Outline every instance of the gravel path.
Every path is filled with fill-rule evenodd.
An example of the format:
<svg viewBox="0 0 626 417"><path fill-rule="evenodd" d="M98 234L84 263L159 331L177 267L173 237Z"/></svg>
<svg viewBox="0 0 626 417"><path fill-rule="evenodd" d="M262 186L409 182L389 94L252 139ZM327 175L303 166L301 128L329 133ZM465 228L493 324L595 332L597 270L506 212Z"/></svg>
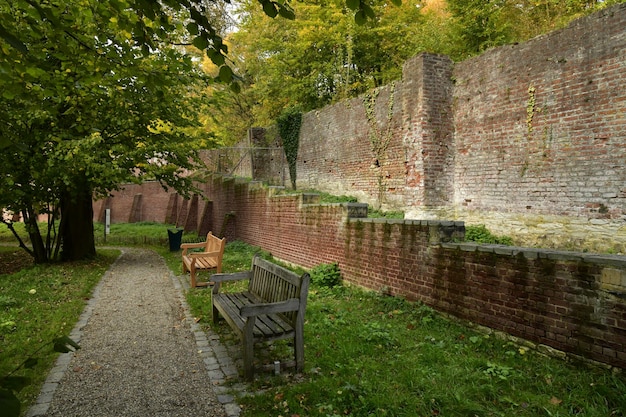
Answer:
<svg viewBox="0 0 626 417"><path fill-rule="evenodd" d="M221 384L229 373L236 374L236 370L224 355L218 339L200 331L189 315L180 285L157 253L148 250L126 249L103 277L71 338L79 341L81 349L74 353L62 355L50 375L36 404L29 411L28 416L68 417L75 416L154 416L202 416L227 417L239 415L239 410L226 391L220 392Z"/></svg>

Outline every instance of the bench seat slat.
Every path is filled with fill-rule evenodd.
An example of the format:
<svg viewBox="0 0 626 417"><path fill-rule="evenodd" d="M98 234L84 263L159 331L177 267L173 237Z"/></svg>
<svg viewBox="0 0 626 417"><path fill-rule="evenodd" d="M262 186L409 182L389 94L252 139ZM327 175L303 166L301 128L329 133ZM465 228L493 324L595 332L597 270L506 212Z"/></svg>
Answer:
<svg viewBox="0 0 626 417"><path fill-rule="evenodd" d="M262 301L248 291L243 293L222 293L217 295L214 300L214 305L225 310L223 314L232 320L233 324L239 331L240 336L242 336L246 318L242 318L239 313L242 306L247 305L258 304ZM255 339L262 340L266 340L269 338L289 338L293 332L293 327L286 321L277 314L259 315L256 320L253 334Z"/></svg>

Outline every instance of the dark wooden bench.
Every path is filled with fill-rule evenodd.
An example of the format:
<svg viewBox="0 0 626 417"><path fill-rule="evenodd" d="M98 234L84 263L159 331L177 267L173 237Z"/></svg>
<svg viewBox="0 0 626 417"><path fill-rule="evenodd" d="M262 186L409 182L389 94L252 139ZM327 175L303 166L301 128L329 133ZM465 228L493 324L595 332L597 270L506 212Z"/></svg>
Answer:
<svg viewBox="0 0 626 417"><path fill-rule="evenodd" d="M310 279L308 272L300 276L295 273L259 257L255 256L252 261L251 270L232 274L215 274L211 277L214 283L212 295L213 319L215 323L221 315L238 335L242 342L242 347L245 379L252 380L254 373L253 355L255 343L259 342L286 339L293 339L295 363L286 363L286 366L295 366L297 372L302 372L304 363L304 341L303 326ZM220 292L220 284L225 281L249 280L247 290L242 292Z"/></svg>
<svg viewBox="0 0 626 417"><path fill-rule="evenodd" d="M222 271L222 261L226 240L225 238L219 238L208 232L205 242L195 243L187 243L181 245L182 253L182 264L183 274L190 271L190 284L192 288L205 286L209 286L209 282L197 282L197 273L202 270L208 270L215 269L218 274ZM192 249L199 249L200 251L193 252Z"/></svg>

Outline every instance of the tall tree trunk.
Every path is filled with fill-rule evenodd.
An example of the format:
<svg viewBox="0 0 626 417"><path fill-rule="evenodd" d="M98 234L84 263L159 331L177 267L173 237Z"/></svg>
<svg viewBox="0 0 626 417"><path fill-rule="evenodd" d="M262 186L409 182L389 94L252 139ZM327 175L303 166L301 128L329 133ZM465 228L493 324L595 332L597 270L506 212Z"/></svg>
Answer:
<svg viewBox="0 0 626 417"><path fill-rule="evenodd" d="M48 254L45 247L44 241L41 235L37 220L38 220L36 212L30 204L27 209L23 210L22 214L26 228L32 247L32 251L28 251L33 257L34 262L38 264L49 262Z"/></svg>
<svg viewBox="0 0 626 417"><path fill-rule="evenodd" d="M61 198L61 213L60 232L62 243L62 251L61 256L62 260L66 261L90 259L96 255L93 225L93 211L91 190L88 186L84 186L77 185L80 189L71 193L66 191Z"/></svg>

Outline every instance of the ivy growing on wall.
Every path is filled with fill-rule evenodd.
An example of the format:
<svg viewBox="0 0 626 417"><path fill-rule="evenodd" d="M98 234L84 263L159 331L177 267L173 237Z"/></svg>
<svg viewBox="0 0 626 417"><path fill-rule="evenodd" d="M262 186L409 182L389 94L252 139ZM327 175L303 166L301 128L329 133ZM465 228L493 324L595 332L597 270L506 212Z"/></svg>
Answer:
<svg viewBox="0 0 626 417"><path fill-rule="evenodd" d="M291 182L294 190L296 189L296 164L300 131L302 123L302 113L300 109L296 107L291 107L284 110L277 118L277 124L280 136L282 140L284 152L288 163Z"/></svg>
<svg viewBox="0 0 626 417"><path fill-rule="evenodd" d="M376 117L375 109L377 100L380 90L377 89L372 92L364 95L363 102L365 112L369 127L369 132L370 146L374 158L372 168L377 172L378 192L378 208L382 207L386 186L384 178L385 178L383 170L387 157L387 151L393 135L392 124L394 99L395 87L395 83L392 83L387 105L387 112L384 129L379 127Z"/></svg>

